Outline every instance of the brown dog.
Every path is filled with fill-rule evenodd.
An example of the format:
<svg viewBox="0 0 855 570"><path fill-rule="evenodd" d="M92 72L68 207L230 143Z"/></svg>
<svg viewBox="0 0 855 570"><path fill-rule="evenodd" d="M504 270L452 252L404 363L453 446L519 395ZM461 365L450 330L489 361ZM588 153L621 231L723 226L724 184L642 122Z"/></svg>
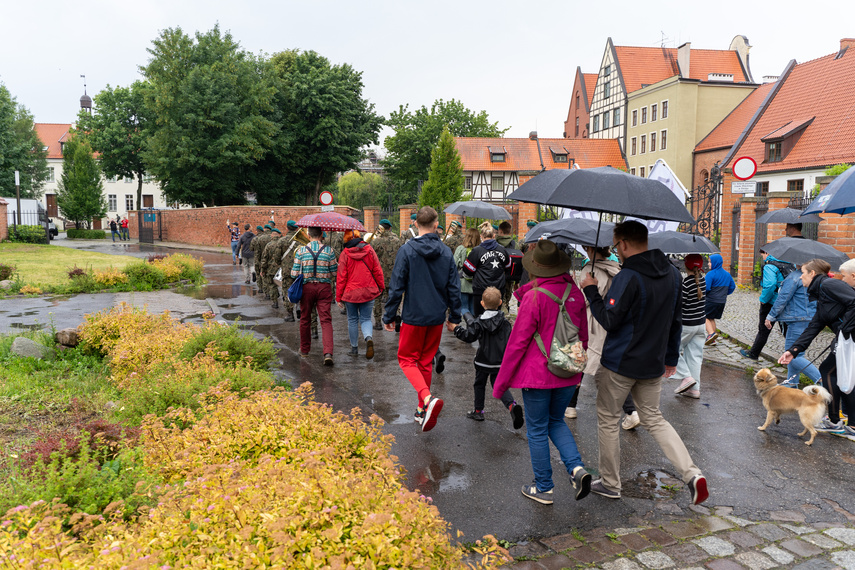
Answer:
<svg viewBox="0 0 855 570"><path fill-rule="evenodd" d="M814 426L820 422L825 414L827 405L831 400L831 395L823 388L819 386L809 386L801 390L786 387L778 384L777 377L771 373L769 369L763 368L754 377L755 388L767 412L766 422L756 429L763 431L774 421L779 424L781 414L789 412L797 412L801 422L805 429L797 435L803 436L810 431L810 438L805 445L812 445L817 432Z"/></svg>

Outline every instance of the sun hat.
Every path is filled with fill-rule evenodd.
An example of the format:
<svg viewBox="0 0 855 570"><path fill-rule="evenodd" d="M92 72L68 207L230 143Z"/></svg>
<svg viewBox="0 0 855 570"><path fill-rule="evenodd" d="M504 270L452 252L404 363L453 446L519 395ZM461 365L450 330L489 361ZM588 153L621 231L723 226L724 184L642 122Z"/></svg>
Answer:
<svg viewBox="0 0 855 570"><path fill-rule="evenodd" d="M701 255L697 254L688 254L684 260L684 264L687 270L691 270L698 269L702 268L703 264L703 259Z"/></svg>
<svg viewBox="0 0 855 570"><path fill-rule="evenodd" d="M569 271L572 262L569 256L558 248L554 242L547 240L541 240L536 243L535 247L529 249L524 256L522 262L524 267L532 277L551 277L560 275Z"/></svg>

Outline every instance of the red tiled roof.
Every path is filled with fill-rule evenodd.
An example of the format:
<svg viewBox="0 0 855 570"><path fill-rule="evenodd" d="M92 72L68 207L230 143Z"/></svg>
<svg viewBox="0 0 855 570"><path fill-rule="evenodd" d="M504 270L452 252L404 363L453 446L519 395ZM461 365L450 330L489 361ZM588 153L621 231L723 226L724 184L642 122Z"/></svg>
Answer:
<svg viewBox="0 0 855 570"><path fill-rule="evenodd" d="M775 84L775 82L762 84L748 96L711 131L705 138L701 140L695 148L695 152L700 152L731 147L737 140L740 134L747 128L749 123Z"/></svg>
<svg viewBox="0 0 855 570"><path fill-rule="evenodd" d="M643 87L680 74L677 59L678 50L674 48L615 46L615 51L627 93L631 93ZM734 83L747 82L748 80L740 63L737 52L732 50L711 50L691 49L689 61L689 78L706 81L710 73L732 74Z"/></svg>
<svg viewBox="0 0 855 570"><path fill-rule="evenodd" d="M455 137L455 143L462 160L464 171L540 171L542 166L547 169L568 168L569 162L559 163L553 160L553 151L566 153L581 168L590 168L609 165L616 167L627 168L616 139L540 139L540 153L538 153L537 141L526 138L495 138ZM505 162L491 162L490 149L506 149ZM544 163L541 167L541 156Z"/></svg>
<svg viewBox="0 0 855 570"><path fill-rule="evenodd" d="M740 156L751 156L758 164L758 172L769 172L822 167L845 162L855 162L855 50L847 50L840 58L836 53L811 61L795 65L789 73L780 80L780 88L738 150ZM766 146L761 139L776 131L782 135L804 124L811 117L816 117L802 132L795 145L780 162L764 163Z"/></svg>
<svg viewBox="0 0 855 570"><path fill-rule="evenodd" d="M596 85L598 74L594 73L582 73L582 76L587 95L587 111L591 110L590 109L590 104L593 98L594 92Z"/></svg>
<svg viewBox="0 0 855 570"><path fill-rule="evenodd" d="M34 123L34 129L42 142L48 147L48 159L62 159L61 147L60 142L64 142L72 125L68 124Z"/></svg>

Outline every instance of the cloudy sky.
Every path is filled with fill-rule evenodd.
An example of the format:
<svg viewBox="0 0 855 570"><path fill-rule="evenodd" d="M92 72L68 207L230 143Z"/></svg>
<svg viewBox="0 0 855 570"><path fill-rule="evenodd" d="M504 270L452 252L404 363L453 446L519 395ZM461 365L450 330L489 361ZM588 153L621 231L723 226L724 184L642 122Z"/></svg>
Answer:
<svg viewBox="0 0 855 570"><path fill-rule="evenodd" d="M745 35L752 46L750 64L755 80L780 73L791 58L802 62L838 51L840 38L855 37L854 8L846 1L814 0L807 4L790 0L768 3L727 0L699 3L692 2L615 0L607 3L534 0L496 1L323 0L264 2L253 0L90 0L80 1L5 2L0 33L0 82L42 122L74 122L85 76L90 96L108 85L127 85L140 77L137 67L148 62L147 48L163 29L177 26L190 33L208 30L218 23L249 51L271 53L290 48L316 51L337 63L349 63L364 74L364 94L384 116L404 103L415 109L439 98L460 100L472 110L484 110L513 136L521 137L536 129L542 137L561 137L576 66L587 72L597 72L608 36L618 45L675 47L690 40L694 48L726 49L734 35Z"/></svg>

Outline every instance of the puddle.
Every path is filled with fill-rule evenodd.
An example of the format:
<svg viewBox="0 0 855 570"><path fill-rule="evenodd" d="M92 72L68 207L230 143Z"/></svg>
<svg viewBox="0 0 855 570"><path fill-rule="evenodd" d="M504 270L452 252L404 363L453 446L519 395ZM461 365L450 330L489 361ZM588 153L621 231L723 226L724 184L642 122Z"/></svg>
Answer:
<svg viewBox="0 0 855 570"><path fill-rule="evenodd" d="M671 474L662 471L654 470L640 472L634 479L622 483L621 494L635 498L650 499L670 499L674 497L675 492L683 487L682 481Z"/></svg>
<svg viewBox="0 0 855 570"><path fill-rule="evenodd" d="M248 286L244 284L208 284L204 285L191 287L185 287L176 289L177 293L201 300L208 298L219 299L232 299L246 293Z"/></svg>
<svg viewBox="0 0 855 570"><path fill-rule="evenodd" d="M31 331L42 330L46 325L37 323L35 324L11 323L10 327L14 329L21 329Z"/></svg>
<svg viewBox="0 0 855 570"><path fill-rule="evenodd" d="M434 463L410 475L410 480L412 488L419 489L422 494L429 495L438 492L460 491L465 490L471 486L471 479L464 466L453 462L444 462L440 463Z"/></svg>

